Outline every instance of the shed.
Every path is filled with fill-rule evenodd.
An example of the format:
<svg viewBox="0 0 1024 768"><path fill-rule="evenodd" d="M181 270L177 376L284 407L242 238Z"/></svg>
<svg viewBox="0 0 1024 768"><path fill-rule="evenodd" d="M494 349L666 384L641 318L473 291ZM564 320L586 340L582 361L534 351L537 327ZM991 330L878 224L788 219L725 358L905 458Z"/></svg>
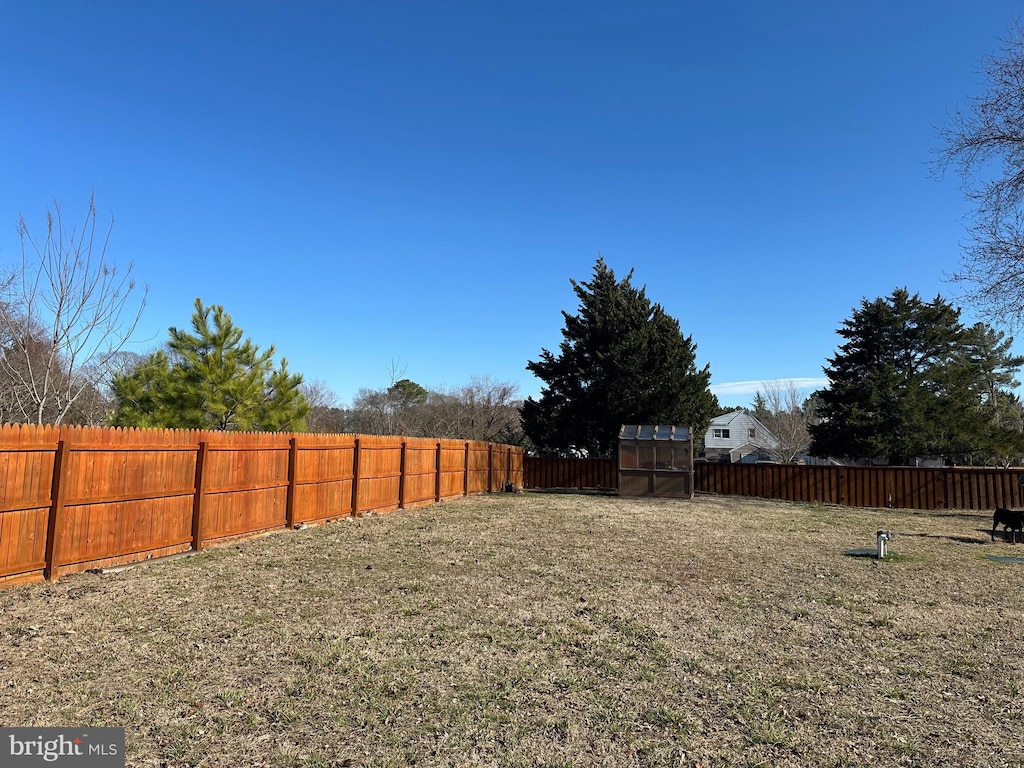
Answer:
<svg viewBox="0 0 1024 768"><path fill-rule="evenodd" d="M693 451L692 428L670 425L623 425L620 430L618 456L619 494L623 496L649 496L693 498Z"/></svg>

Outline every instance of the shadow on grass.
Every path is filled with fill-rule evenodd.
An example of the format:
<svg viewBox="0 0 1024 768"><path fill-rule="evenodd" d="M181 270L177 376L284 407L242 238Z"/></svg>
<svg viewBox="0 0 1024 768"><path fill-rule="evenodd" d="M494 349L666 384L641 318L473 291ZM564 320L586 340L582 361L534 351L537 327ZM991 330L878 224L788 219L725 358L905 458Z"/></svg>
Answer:
<svg viewBox="0 0 1024 768"><path fill-rule="evenodd" d="M1024 564L1024 557L1002 556L989 554L985 556L989 560L1002 563L1017 564Z"/></svg>
<svg viewBox="0 0 1024 768"><path fill-rule="evenodd" d="M935 539L944 539L958 543L969 544L985 544L990 541L986 539L981 539L971 536L955 536L924 533L900 533L899 536L904 537L915 537ZM979 532L988 534L987 530L979 529Z"/></svg>
<svg viewBox="0 0 1024 768"><path fill-rule="evenodd" d="M613 488L591 487L586 488L526 488L525 492L533 494L564 494L608 496L619 496L618 490Z"/></svg>
<svg viewBox="0 0 1024 768"><path fill-rule="evenodd" d="M889 550L885 556L881 558L877 558L877 550L872 548L859 548L844 551L845 556L870 559L882 562L908 562L914 559L912 556L904 555L894 551Z"/></svg>
<svg viewBox="0 0 1024 768"><path fill-rule="evenodd" d="M877 549L871 548L858 548L844 551L844 555L852 557L870 558L874 559L877 558Z"/></svg>

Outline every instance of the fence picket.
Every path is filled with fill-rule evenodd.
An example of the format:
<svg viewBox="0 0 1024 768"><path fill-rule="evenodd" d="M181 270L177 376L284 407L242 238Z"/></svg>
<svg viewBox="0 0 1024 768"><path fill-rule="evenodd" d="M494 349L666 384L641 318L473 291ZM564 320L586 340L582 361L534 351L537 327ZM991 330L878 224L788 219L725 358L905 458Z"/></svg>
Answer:
<svg viewBox="0 0 1024 768"><path fill-rule="evenodd" d="M65 488L67 484L69 446L66 440L59 440L53 464L51 503L48 519L44 577L50 581L56 581L59 577L61 532L63 527Z"/></svg>
<svg viewBox="0 0 1024 768"><path fill-rule="evenodd" d="M207 454L207 444L204 440L198 443L195 474L195 493L193 506L192 527L192 549L197 552L201 551L203 547L202 538L202 531L203 509L205 489L204 472Z"/></svg>

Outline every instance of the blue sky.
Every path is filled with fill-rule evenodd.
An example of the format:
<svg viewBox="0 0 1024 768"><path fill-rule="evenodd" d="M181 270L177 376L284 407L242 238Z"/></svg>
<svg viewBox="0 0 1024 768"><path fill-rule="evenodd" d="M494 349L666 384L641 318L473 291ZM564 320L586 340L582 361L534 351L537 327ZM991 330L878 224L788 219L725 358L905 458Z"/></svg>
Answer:
<svg viewBox="0 0 1024 768"><path fill-rule="evenodd" d="M0 0L0 263L18 259L17 215L39 228L52 199L76 219L93 192L102 217L116 216L109 255L150 288L135 350L147 352L165 339L168 326L187 326L195 297L223 306L254 341L288 358L291 369L326 382L348 403L360 387L384 387L393 361L424 387L457 386L476 374L516 382L523 397L541 391L525 364L561 341L562 311L577 309L569 279L587 280L599 252L620 277L627 272L691 334L723 405L745 405L760 382L788 378L813 387L839 340L835 331L862 299L887 295L897 287L955 298L959 289L943 278L957 266L967 210L955 177L939 183L928 174L940 124L984 85L978 65L1021 10L1020 2L440 2L93 2Z"/></svg>

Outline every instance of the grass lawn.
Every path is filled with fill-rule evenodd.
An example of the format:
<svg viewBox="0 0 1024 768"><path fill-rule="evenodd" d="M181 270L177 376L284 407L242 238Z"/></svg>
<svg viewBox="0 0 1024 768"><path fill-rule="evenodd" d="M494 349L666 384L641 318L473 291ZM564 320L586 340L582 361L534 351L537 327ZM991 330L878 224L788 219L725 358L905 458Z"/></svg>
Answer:
<svg viewBox="0 0 1024 768"><path fill-rule="evenodd" d="M1024 565L990 560L987 555L1024 555L1024 546L989 540L990 514L855 509L709 497L678 501L526 493L492 495L273 535L116 573L86 574L0 591L0 710L3 726L125 726L130 766L777 766L1022 766L1024 756ZM878 528L895 532L887 561L844 554L848 549L873 548Z"/></svg>

